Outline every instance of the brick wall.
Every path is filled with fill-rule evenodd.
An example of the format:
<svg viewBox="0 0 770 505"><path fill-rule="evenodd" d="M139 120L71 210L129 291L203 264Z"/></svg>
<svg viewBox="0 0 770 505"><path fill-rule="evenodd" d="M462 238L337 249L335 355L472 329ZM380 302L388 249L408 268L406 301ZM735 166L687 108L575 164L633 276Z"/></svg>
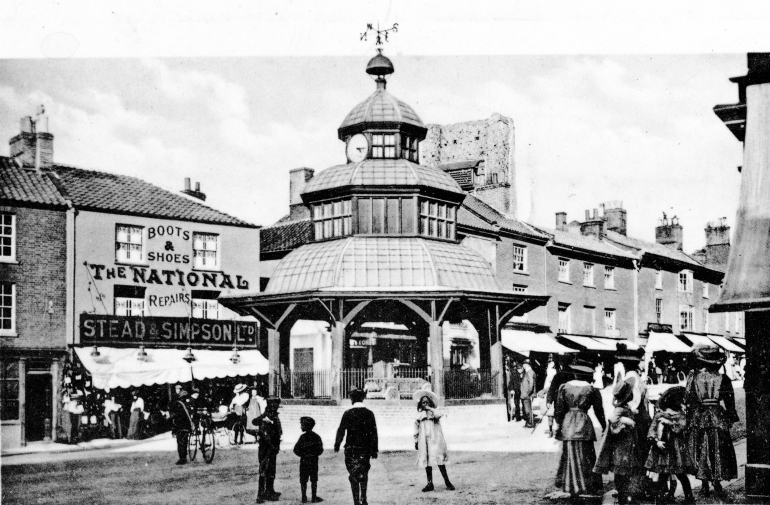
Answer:
<svg viewBox="0 0 770 505"><path fill-rule="evenodd" d="M0 277L16 284L16 323L18 337L2 337L3 347L64 349L66 345L66 321L65 317L66 291L66 215L65 211L15 207L0 207L0 211L16 213L17 264L0 264ZM49 313L49 302L53 302L52 307Z"/></svg>

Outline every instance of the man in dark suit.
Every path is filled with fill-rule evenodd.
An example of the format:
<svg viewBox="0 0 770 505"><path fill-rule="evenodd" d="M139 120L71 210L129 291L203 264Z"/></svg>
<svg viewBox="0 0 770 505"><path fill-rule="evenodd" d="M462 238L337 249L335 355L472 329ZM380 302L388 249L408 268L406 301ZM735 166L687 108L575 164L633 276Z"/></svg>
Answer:
<svg viewBox="0 0 770 505"><path fill-rule="evenodd" d="M368 505L367 497L368 474L370 467L370 458L376 459L378 455L378 437L375 417L373 413L362 404L366 395L364 391L356 388L350 392L352 407L343 414L341 422L337 431L334 449L335 453L339 451L341 443L346 436L345 447L345 462L353 495L354 505Z"/></svg>
<svg viewBox="0 0 770 505"><path fill-rule="evenodd" d="M281 401L279 397L269 397L267 403L264 414L255 418L252 422L258 429L258 437L259 445L258 452L259 468L258 491L256 503L263 503L267 501L277 501L281 494L275 491L274 484L276 472L277 456L280 451L280 445L282 433L282 428L278 412Z"/></svg>
<svg viewBox="0 0 770 505"><path fill-rule="evenodd" d="M517 421L521 421L521 383L524 373L521 363L517 361L514 364L513 370L511 371L509 383L508 387L509 395L513 395L513 404L510 409L513 410L511 417Z"/></svg>
<svg viewBox="0 0 770 505"><path fill-rule="evenodd" d="M525 428L534 428L534 417L532 409L532 399L536 392L536 375L530 364L530 359L525 359L523 365L524 373L521 382L521 387L520 387L522 407L525 420L526 421Z"/></svg>

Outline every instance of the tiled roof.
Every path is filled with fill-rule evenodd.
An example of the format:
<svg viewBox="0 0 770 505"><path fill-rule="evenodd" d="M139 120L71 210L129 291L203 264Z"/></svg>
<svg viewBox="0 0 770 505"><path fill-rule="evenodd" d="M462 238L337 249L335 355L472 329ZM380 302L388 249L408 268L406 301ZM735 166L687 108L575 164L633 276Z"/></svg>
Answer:
<svg viewBox="0 0 770 505"><path fill-rule="evenodd" d="M367 159L360 162L334 166L322 171L313 178L304 189L303 194L353 185L360 186L425 186L457 193L463 192L459 186L450 175L438 169L416 164L403 159Z"/></svg>
<svg viewBox="0 0 770 505"><path fill-rule="evenodd" d="M134 177L56 165L52 170L58 174L75 207L86 210L105 211L170 218L199 222L254 227L256 226L211 208L189 197L166 190Z"/></svg>
<svg viewBox="0 0 770 505"><path fill-rule="evenodd" d="M352 109L340 126L340 129L356 124L367 122L385 122L408 123L422 127L424 127L424 125L419 117L409 105L394 97L384 89L378 89L372 95Z"/></svg>
<svg viewBox="0 0 770 505"><path fill-rule="evenodd" d="M476 168L484 160L463 160L465 161L454 162L440 165L439 168L445 171L459 170L460 169Z"/></svg>
<svg viewBox="0 0 770 505"><path fill-rule="evenodd" d="M472 195L467 195L463 202L462 206L465 207L488 222L497 224L500 229L522 235L547 240L549 236L526 223L513 219L508 218L492 207L478 198Z"/></svg>
<svg viewBox="0 0 770 505"><path fill-rule="evenodd" d="M494 226L472 212L466 206L461 206L457 212L457 222L458 226L463 226L489 232L496 233L498 229Z"/></svg>
<svg viewBox="0 0 770 505"><path fill-rule="evenodd" d="M457 244L414 238L352 237L346 239L306 244L293 251L278 264L264 293L274 294L329 289L377 290L399 288L461 289L501 292L495 276L488 263L477 252Z"/></svg>
<svg viewBox="0 0 770 505"><path fill-rule="evenodd" d="M598 240L591 236L584 236L580 234L557 230L541 228L552 236L554 245L564 246L589 252L629 259L637 259L636 255L633 254L624 249L605 240Z"/></svg>
<svg viewBox="0 0 770 505"><path fill-rule="evenodd" d="M641 251L647 254L651 254L695 266L704 266L693 258L681 251L653 242L649 242L629 237L613 231L607 231L606 235L609 240L616 243L621 246Z"/></svg>
<svg viewBox="0 0 770 505"><path fill-rule="evenodd" d="M38 172L34 170L21 168L9 157L0 157L0 203L11 202L57 206L67 206L66 200L54 181L55 175L48 172Z"/></svg>
<svg viewBox="0 0 770 505"><path fill-rule="evenodd" d="M268 227L262 228L260 234L260 248L262 253L284 251L288 251L311 241L312 237L312 223L310 219L305 220L280 222L272 226Z"/></svg>

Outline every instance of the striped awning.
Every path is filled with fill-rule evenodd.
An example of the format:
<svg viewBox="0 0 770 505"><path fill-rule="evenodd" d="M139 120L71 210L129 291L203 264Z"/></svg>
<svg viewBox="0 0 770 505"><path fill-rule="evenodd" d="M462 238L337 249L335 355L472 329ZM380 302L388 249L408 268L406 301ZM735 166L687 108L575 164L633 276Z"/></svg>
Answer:
<svg viewBox="0 0 770 505"><path fill-rule="evenodd" d="M746 351L737 345L726 338L722 336L716 335L709 335L708 337L715 343L720 347L729 352L742 353Z"/></svg>
<svg viewBox="0 0 770 505"><path fill-rule="evenodd" d="M528 356L530 352L538 352L558 354L572 353L578 352L563 345L556 341L553 337L546 333L538 333L530 331L522 330L503 329L501 332L503 346L512 351Z"/></svg>
<svg viewBox="0 0 770 505"><path fill-rule="evenodd" d="M616 351L617 349L615 345L610 345L609 343L603 342L593 337L564 334L561 334L560 337L568 341L583 347L587 350L598 351ZM607 340L606 338L601 340Z"/></svg>
<svg viewBox="0 0 770 505"><path fill-rule="evenodd" d="M682 353L690 353L692 348L680 340L674 335L670 333L660 333L651 331L646 345L645 346L645 350L647 354L660 351L664 351Z"/></svg>

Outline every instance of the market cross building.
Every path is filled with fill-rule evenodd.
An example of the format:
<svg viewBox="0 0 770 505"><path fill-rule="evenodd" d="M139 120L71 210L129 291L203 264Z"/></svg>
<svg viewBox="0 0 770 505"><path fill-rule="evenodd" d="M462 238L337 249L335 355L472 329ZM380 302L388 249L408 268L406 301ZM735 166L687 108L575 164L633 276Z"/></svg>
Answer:
<svg viewBox="0 0 770 505"><path fill-rule="evenodd" d="M206 206L199 184L193 190L187 178L182 192L169 191L132 177L53 163L53 135L47 131L46 116L21 118L21 132L10 140L10 157L0 157L0 337L2 373L0 380L3 449L38 440L62 439L65 400L76 390L85 395L85 414L89 423L103 412L98 396L108 388L124 388L189 381L195 367L210 366L195 375L196 381L212 374L221 377L262 374L259 324L253 317L241 317L216 302L220 294L249 291L259 284L259 227ZM190 348L196 360L192 364L182 359ZM231 361L235 348L240 360Z"/></svg>
<svg viewBox="0 0 770 505"><path fill-rule="evenodd" d="M417 342L416 369L424 369L425 377L393 377L392 371L384 375L398 380L378 392L393 400L428 380L433 391L444 400L450 372L445 372L444 323L469 321L479 333L479 361L494 384L490 392L500 398L506 383L500 331L509 320L546 303L548 296L518 293L500 284L488 261L478 252L459 243L457 229L461 219L461 205L467 196L452 176L440 169L420 164L420 143L429 131L412 108L386 91L386 77L394 72L391 61L380 53L368 63L366 72L375 78L376 92L352 109L338 129L338 138L345 142L347 163L323 170L316 175L303 168L292 173L297 195L292 188L292 216L310 210L310 219L283 228L287 249L293 240L308 240L282 258L261 293L224 295L219 302L240 314L256 316L267 329L270 394L280 394L290 360L291 330L299 320L321 320L331 327L330 369L330 398L337 403L346 398L350 386L378 387L376 377L358 376L352 367L362 334L370 334L373 322L398 324ZM375 332L375 339L389 333L391 339L397 332Z"/></svg>

